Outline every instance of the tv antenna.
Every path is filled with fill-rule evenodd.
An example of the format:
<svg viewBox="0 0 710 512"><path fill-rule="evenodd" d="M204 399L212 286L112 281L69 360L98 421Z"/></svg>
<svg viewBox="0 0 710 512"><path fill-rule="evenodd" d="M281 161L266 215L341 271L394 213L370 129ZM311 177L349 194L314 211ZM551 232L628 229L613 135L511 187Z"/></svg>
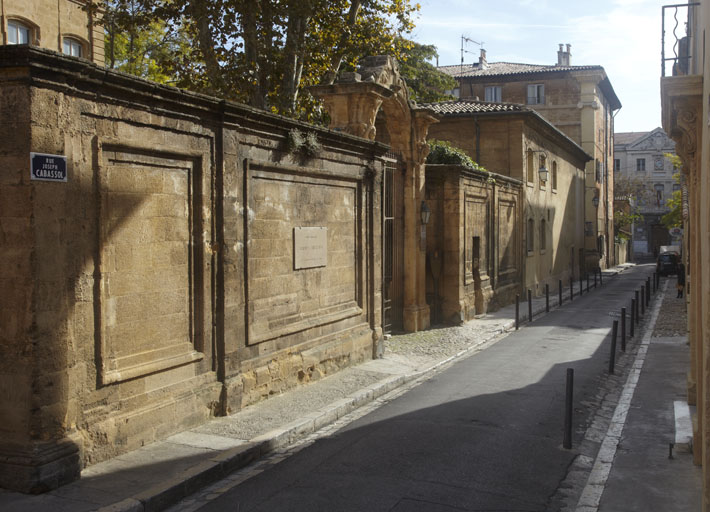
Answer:
<svg viewBox="0 0 710 512"><path fill-rule="evenodd" d="M478 42L473 40L463 35L461 37L461 60L460 65L459 88L460 92L462 90L464 61L464 53L474 54L475 53L470 51L465 48L466 43L471 43L479 45L479 49L483 49L484 41Z"/></svg>

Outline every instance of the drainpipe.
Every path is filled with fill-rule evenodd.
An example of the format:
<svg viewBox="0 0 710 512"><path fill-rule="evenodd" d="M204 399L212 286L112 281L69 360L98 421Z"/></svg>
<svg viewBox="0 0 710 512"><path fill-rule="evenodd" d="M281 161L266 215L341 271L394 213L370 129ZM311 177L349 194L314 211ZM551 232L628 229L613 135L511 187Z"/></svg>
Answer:
<svg viewBox="0 0 710 512"><path fill-rule="evenodd" d="M480 164L480 126L478 122L478 117L474 115L475 133L475 148L476 156L475 161Z"/></svg>

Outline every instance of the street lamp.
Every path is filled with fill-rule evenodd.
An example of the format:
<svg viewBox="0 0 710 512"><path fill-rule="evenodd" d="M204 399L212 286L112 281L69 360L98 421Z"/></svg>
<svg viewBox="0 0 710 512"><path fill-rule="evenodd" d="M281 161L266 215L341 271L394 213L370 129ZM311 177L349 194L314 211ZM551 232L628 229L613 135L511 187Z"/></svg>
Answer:
<svg viewBox="0 0 710 512"><path fill-rule="evenodd" d="M423 225L427 225L431 214L431 212L426 202L427 201L422 201L421 204L421 221Z"/></svg>
<svg viewBox="0 0 710 512"><path fill-rule="evenodd" d="M538 171L541 182L547 182L549 175L549 171L545 166L545 165L542 161Z"/></svg>

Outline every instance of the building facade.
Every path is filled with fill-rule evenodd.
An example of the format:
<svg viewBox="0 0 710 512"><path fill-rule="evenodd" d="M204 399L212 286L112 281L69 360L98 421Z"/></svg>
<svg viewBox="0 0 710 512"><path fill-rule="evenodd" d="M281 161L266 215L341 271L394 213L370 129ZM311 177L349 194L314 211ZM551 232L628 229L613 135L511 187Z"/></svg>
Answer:
<svg viewBox="0 0 710 512"><path fill-rule="evenodd" d="M485 50L481 50L481 54L477 63L466 65L442 66L438 68L459 80L459 87L453 92L461 99L476 99L523 104L539 113L553 125L582 147L593 158L585 167L585 266L589 268L606 267L614 264L613 229L613 182L611 175L613 152L613 115L621 106L603 67L598 65L572 66L569 44L565 50L560 44L557 63L553 65L540 65L500 62L488 62Z"/></svg>
<svg viewBox="0 0 710 512"><path fill-rule="evenodd" d="M100 65L104 64L104 32L99 12L86 9L89 2L80 0L0 0L0 19L1 31L0 44L28 44L60 52L71 56L85 58Z"/></svg>
<svg viewBox="0 0 710 512"><path fill-rule="evenodd" d="M710 511L710 149L710 57L710 38L704 36L710 32L710 1L702 0L685 5L670 5L662 7L665 23L662 34L663 42L661 88L662 128L676 143L676 154L682 159L683 189L683 219L684 223L683 258L686 270L686 297L688 308L688 334L691 355L688 376L688 402L698 407L694 423L693 455L696 463L703 466L703 488L702 511ZM674 30L677 20L681 20L687 31Z"/></svg>
<svg viewBox="0 0 710 512"><path fill-rule="evenodd" d="M618 132L614 134L614 179L618 185L617 194L623 188L628 191L640 190L630 198L634 205L634 210L643 217L635 222L631 229L633 254L638 258L651 258L658 254L660 246L679 243L681 239L674 239L661 221L663 215L670 211L666 203L674 191L681 189L679 171L664 154L675 154L675 142L667 136L660 127L648 132Z"/></svg>
<svg viewBox="0 0 710 512"><path fill-rule="evenodd" d="M490 281L482 280L484 297L492 296L495 288L515 282L515 292L505 300L498 289L497 305L509 303L516 293L529 289L535 296L544 293L546 284L556 290L559 280L567 281L584 273L584 222L585 218L584 185L584 167L591 158L581 147L535 111L522 105L461 100L427 105L441 117L438 123L429 128L429 138L449 141L466 152L470 157L490 172L511 178L522 184L521 207L516 211L520 225L520 258L515 266L515 279L510 281L499 279L513 272L513 265L506 267ZM504 255L507 245L497 240L495 250ZM466 241L466 254L473 252L471 239ZM495 262L496 258L490 257L488 261Z"/></svg>

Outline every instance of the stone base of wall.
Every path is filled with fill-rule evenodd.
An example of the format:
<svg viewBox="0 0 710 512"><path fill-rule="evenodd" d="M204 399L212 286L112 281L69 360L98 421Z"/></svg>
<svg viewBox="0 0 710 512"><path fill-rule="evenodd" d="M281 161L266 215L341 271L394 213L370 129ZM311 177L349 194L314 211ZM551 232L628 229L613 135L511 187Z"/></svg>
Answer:
<svg viewBox="0 0 710 512"><path fill-rule="evenodd" d="M80 440L77 435L76 438L68 438L58 441L39 443L25 444L18 446L0 444L0 487L7 489L26 493L39 494L58 487L79 478L81 469L80 446Z"/></svg>
<svg viewBox="0 0 710 512"><path fill-rule="evenodd" d="M232 414L249 405L257 403L271 396L319 379L345 368L372 358L373 350L373 333L369 326L363 325L339 333L330 341L325 341L310 349L300 352L293 348L270 354L268 358L253 362L237 375L227 379L225 384L226 414Z"/></svg>

